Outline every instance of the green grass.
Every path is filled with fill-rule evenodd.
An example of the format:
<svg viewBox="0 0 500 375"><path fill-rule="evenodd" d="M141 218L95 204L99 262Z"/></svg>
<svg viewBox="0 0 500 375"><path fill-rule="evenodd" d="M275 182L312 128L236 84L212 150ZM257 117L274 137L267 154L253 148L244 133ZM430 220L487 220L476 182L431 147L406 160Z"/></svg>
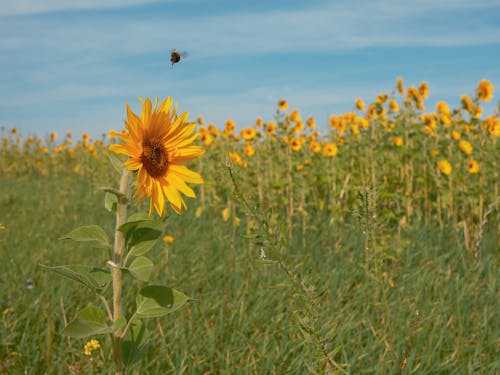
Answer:
<svg viewBox="0 0 500 375"><path fill-rule="evenodd" d="M384 283L385 299L365 267L364 235L353 214L341 222L332 222L323 211L312 216L304 234L295 236L285 257L291 264L307 257L308 261L301 271L316 279L324 293L320 301L320 321L336 323L335 335L328 345L329 350L342 345L334 359L351 374L494 374L500 371L500 326L499 239L494 226L487 227L477 260L473 259L463 245L462 233L455 228L413 223L402 232L388 223L376 231L376 242L391 251L391 258L384 263L384 270L394 286ZM293 305L283 290L268 287L286 281L285 275L275 266L258 264L259 248L243 237L248 219L240 212L241 224L234 235L232 221L221 221L222 205L207 205L199 219L194 216L199 200L187 202L190 208L185 215L168 218L168 232L176 238L168 251L157 249L152 256L156 265L152 279L181 290L194 299L183 309L165 318L147 320L153 339L137 372L143 374L240 374L303 374L317 371L318 357L314 347L303 338L292 317ZM69 373L112 373L109 338L99 337L104 350L104 362L97 359L92 363L83 354L84 339L69 339L58 334L64 326L62 306L68 320L90 301L100 304L96 298L76 284L40 269L37 264L105 263L108 254L57 238L80 225L99 224L111 234L115 218L103 208L103 193L96 191L100 177L86 178L69 174L46 177L38 175L0 176L0 220L7 228L0 232L0 374L46 374Z"/></svg>

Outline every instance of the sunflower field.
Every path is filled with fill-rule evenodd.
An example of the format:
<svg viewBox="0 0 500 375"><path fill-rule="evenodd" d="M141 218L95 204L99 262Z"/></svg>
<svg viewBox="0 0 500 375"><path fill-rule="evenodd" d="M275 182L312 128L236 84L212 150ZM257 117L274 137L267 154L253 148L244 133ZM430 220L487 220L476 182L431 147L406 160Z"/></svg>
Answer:
<svg viewBox="0 0 500 375"><path fill-rule="evenodd" d="M126 129L111 130L100 139L52 133L43 138L23 135L21 130L1 128L0 156L0 324L0 374L106 374L114 372L110 334L71 339L60 333L74 315L90 301L99 306L100 300L88 290L44 270L43 266L97 262L106 268L104 250L60 239L79 225L99 224L111 238L114 229L106 186L113 186L120 177L110 160L119 160L137 176L137 190L129 212L144 211L163 220L162 239L151 246L151 277L186 293L191 300L179 310L165 317L144 320L151 340L141 347L141 358L123 373L140 374L415 374L495 374L500 372L500 167L500 103L494 114L483 116L482 104L493 100L494 86L485 79L453 109L444 100L427 109L428 83L406 87L399 77L392 92L379 94L371 103L356 98L351 112L330 116L328 124L317 124L281 99L268 117L257 117L251 126L241 127L229 118L224 125L206 124L202 116L191 122L171 108L170 98L159 105L145 99L141 116L127 110ZM124 276L123 291L137 291L137 286ZM143 134L137 129L148 120L152 125ZM129 156L130 160L112 158L115 153ZM172 131L161 130L164 122L172 124Z"/></svg>

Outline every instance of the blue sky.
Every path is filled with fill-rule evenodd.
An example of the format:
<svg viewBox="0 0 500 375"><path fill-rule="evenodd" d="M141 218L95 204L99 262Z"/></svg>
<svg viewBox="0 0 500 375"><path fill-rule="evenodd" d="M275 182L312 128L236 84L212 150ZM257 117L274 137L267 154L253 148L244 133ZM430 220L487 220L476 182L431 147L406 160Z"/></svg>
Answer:
<svg viewBox="0 0 500 375"><path fill-rule="evenodd" d="M0 126L7 128L16 127L24 134L47 135L50 131L64 132L70 129L76 136L86 131L96 138L110 129L121 130L127 101L136 112L140 107L137 97L173 97L181 112L188 111L192 120L201 115L221 128L228 117L234 119L239 129L252 124L258 115L267 121L273 118L277 100L284 98L304 116L313 115L319 126L326 127L330 115L351 111L357 96L369 102L380 92L391 92L399 75L407 85L428 81L431 92L425 107L430 111L440 99L457 106L461 94L472 94L481 78L489 79L497 89L494 102L485 106L485 114L492 113L498 102L500 85L500 0L365 0L307 1L151 0L0 0ZM189 56L171 69L168 52L174 48L187 51Z"/></svg>

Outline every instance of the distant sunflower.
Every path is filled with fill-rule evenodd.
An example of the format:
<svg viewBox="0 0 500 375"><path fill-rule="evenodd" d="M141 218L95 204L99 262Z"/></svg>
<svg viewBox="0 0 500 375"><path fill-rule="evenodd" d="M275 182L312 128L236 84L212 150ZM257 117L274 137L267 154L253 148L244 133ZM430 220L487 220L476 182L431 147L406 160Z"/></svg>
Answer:
<svg viewBox="0 0 500 375"><path fill-rule="evenodd" d="M172 100L168 97L159 106L157 98L154 107L149 97L144 101L140 99L143 106L140 118L134 113L127 104L127 119L124 124L128 132L118 136L124 143L110 145L110 150L116 153L126 155L131 158L124 163L124 167L137 172L137 190L135 194L139 203L148 197L150 198L150 206L149 215L155 209L160 216L166 216L166 201L168 201L175 212L181 214L182 208L188 209L180 193L182 193L188 197L195 197L195 192L185 183L203 184L203 179L199 174L190 170L182 164L202 155L204 151L203 147L191 145L198 135L193 133L196 123L185 123L189 114L183 113L177 117L176 106L172 109Z"/></svg>

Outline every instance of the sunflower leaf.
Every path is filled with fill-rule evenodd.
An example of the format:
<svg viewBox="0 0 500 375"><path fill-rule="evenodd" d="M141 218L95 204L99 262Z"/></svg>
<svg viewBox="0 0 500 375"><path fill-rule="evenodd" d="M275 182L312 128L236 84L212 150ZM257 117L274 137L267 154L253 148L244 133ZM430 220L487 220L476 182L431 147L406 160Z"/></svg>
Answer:
<svg viewBox="0 0 500 375"><path fill-rule="evenodd" d="M101 334L112 333L114 327L107 325L105 313L100 309L91 304L89 305L77 313L75 319L68 323L61 333L62 335L80 338Z"/></svg>
<svg viewBox="0 0 500 375"><path fill-rule="evenodd" d="M40 267L56 273L69 279L76 281L90 289L99 293L106 288L106 287L111 281L110 273L108 270L91 266L79 265L78 264L72 265L56 266L52 267L39 264Z"/></svg>
<svg viewBox="0 0 500 375"><path fill-rule="evenodd" d="M77 242L90 242L94 246L100 248L111 248L108 239L106 232L100 227L96 225L90 225L86 226L82 226L61 237L60 239L71 239Z"/></svg>
<svg viewBox="0 0 500 375"><path fill-rule="evenodd" d="M181 292L169 287L157 285L150 285L141 289L136 299L137 309L136 313L138 317L147 318L160 317L166 315L175 311L182 307L190 298L185 295Z"/></svg>
<svg viewBox="0 0 500 375"><path fill-rule="evenodd" d="M141 281L147 282L151 274L153 267L153 262L146 257L141 257L136 258L127 269L134 277Z"/></svg>

